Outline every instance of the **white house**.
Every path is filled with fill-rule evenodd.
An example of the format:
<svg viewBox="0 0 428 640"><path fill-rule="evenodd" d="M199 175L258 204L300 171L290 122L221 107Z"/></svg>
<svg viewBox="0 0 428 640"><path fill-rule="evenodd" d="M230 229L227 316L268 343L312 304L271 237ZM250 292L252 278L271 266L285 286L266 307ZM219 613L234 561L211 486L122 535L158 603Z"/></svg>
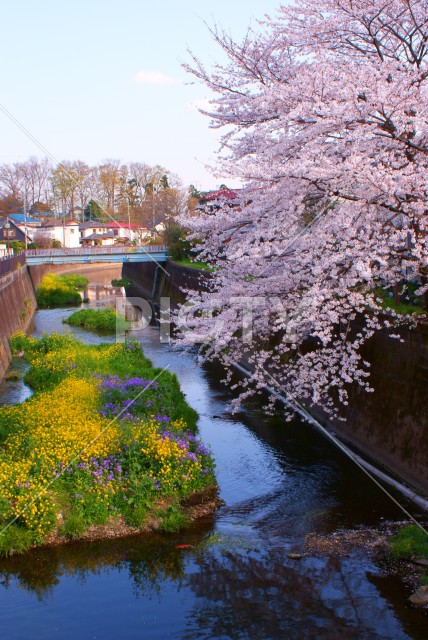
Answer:
<svg viewBox="0 0 428 640"><path fill-rule="evenodd" d="M117 243L112 231L108 231L104 233L93 233L86 236L80 239L81 247L94 246L111 246Z"/></svg>
<svg viewBox="0 0 428 640"><path fill-rule="evenodd" d="M80 239L82 246L93 246L97 245L106 246L116 244L127 244L131 242L140 242L151 234L149 230L138 225L118 222L114 221L104 223L93 221L89 221L79 225Z"/></svg>
<svg viewBox="0 0 428 640"><path fill-rule="evenodd" d="M55 240L60 242L62 247L71 248L76 248L80 247L79 223L73 220L66 222L57 219L43 224L37 231L35 235L35 240L37 243L37 236L48 239L52 241Z"/></svg>

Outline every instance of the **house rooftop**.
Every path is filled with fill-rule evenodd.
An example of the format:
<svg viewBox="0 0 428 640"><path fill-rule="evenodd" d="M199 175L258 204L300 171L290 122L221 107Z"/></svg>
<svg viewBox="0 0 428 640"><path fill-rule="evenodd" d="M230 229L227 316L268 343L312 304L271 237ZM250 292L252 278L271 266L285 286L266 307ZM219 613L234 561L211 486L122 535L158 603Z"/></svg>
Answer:
<svg viewBox="0 0 428 640"><path fill-rule="evenodd" d="M94 233L90 235L85 238L82 238L81 241L83 243L87 241L94 240L98 240L115 238L114 234L112 232L108 232L104 234Z"/></svg>
<svg viewBox="0 0 428 640"><path fill-rule="evenodd" d="M17 213L15 214L10 214L9 217L11 219L18 224L25 224L25 222L28 224L35 224L40 225L41 221L40 220L27 215L26 217L23 213Z"/></svg>
<svg viewBox="0 0 428 640"><path fill-rule="evenodd" d="M223 187L218 190L209 192L204 195L201 199L201 202L204 202L216 200L234 200L239 197L238 190L231 190L226 187Z"/></svg>
<svg viewBox="0 0 428 640"><path fill-rule="evenodd" d="M116 221L113 221L108 224L109 229L110 228L117 228L130 229L134 229L141 228L139 225L135 224L124 223Z"/></svg>
<svg viewBox="0 0 428 640"><path fill-rule="evenodd" d="M93 228L107 228L110 226L106 224L101 222L92 221L88 221L83 223L79 224L79 230L83 230Z"/></svg>
<svg viewBox="0 0 428 640"><path fill-rule="evenodd" d="M46 222L41 225L45 228L48 227L54 227L73 226L79 226L79 224L77 221L73 220L64 221L64 223L61 219L57 219L55 220Z"/></svg>

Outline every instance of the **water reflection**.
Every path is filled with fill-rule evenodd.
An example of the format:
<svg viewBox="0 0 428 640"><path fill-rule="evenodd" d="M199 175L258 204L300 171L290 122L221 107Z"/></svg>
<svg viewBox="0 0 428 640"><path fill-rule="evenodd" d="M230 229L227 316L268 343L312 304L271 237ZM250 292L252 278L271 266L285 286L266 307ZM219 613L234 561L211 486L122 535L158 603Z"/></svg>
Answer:
<svg viewBox="0 0 428 640"><path fill-rule="evenodd" d="M25 557L12 558L2 562L1 581L4 587L14 593L18 589L36 594L56 619L65 616L64 624L82 607L86 617L85 596L93 597L93 578L102 578L104 584L110 583L112 588L108 597L104 596L103 607L107 607L106 621L102 610L93 611L101 637L114 637L114 632L129 614L122 595L115 590L115 586L126 580L130 586L133 597L139 601L138 616L152 615L174 599L176 607L182 607L180 613L172 608L168 614L174 626L184 612L184 618L175 637L191 640L195 638L234 639L320 638L328 640L347 638L388 639L422 638L422 627L408 636L387 599L380 597L375 581L368 578L368 573L378 574L378 569L356 554L349 558L306 557L299 561L290 560L283 545L270 543L261 536L231 536L219 534L211 538L208 525L199 525L186 532L186 541L194 545L192 552L176 549L183 536L163 536L149 537L38 550ZM65 577L71 585L66 603L54 597ZM107 609L117 600L123 617L112 625ZM150 638L165 637L156 624L150 629ZM136 625L135 614L131 611L128 630ZM120 637L138 637L124 630ZM389 584L395 589L398 582L388 577ZM63 629L61 637L73 637Z"/></svg>

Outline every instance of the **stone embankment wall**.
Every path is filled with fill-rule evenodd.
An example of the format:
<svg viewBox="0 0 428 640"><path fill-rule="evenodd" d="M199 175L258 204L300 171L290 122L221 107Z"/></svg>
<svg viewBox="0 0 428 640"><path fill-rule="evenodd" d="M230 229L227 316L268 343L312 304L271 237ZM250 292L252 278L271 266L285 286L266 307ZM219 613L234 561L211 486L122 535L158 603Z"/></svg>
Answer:
<svg viewBox="0 0 428 640"><path fill-rule="evenodd" d="M365 345L364 356L371 364L371 381L375 393L367 393L357 386L350 389L350 400L344 416L347 421L331 420L318 407L306 407L313 415L345 442L361 453L384 466L391 472L428 496L428 325L422 325L416 329L400 329L403 342L389 338L386 332L380 332ZM160 296L169 296L175 305L185 299L181 287L195 288L206 287L211 274L171 263L166 266L169 276L162 273L154 263L125 265L123 274L136 284L136 292L131 295L144 295L158 302Z"/></svg>
<svg viewBox="0 0 428 640"><path fill-rule="evenodd" d="M34 290L31 280L28 273L27 267L22 266L0 278L0 380L6 371L10 362L11 356L8 340L11 334L18 330L26 330L30 323L36 307L36 302Z"/></svg>

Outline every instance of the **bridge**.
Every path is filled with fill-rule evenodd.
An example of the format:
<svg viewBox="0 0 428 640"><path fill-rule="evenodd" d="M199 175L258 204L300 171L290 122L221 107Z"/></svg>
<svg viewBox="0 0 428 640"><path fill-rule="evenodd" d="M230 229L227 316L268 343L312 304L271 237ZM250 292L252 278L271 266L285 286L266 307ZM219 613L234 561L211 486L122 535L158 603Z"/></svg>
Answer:
<svg viewBox="0 0 428 640"><path fill-rule="evenodd" d="M124 263L133 262L153 262L157 263L166 262L168 255L167 247L162 245L147 245L138 247L119 247L115 246L53 249L41 250L27 250L25 253L25 261L28 266L47 264L66 264L81 263L120 262Z"/></svg>

